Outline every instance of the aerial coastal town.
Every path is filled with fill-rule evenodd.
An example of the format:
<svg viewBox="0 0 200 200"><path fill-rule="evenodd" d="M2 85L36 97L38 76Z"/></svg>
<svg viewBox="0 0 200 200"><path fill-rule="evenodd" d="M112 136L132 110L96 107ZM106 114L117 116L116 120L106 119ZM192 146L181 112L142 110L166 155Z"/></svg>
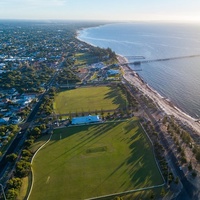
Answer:
<svg viewBox="0 0 200 200"><path fill-rule="evenodd" d="M124 57L118 55L109 48L95 47L78 39L78 31L85 28L103 25L99 22L86 22L54 21L50 22L36 21L20 21L0 20L0 187L0 199L31 199L76 199L102 199L117 200L140 199L181 199L182 196L186 196L190 199L198 199L199 191L200 170L199 121L192 121L184 116L165 99L158 98L155 93L140 77L137 72L132 70Z"/></svg>

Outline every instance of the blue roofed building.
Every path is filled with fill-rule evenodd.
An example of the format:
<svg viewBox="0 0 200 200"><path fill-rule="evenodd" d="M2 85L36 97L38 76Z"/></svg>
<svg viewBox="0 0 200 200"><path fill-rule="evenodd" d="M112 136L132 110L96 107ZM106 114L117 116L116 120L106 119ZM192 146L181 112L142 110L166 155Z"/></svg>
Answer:
<svg viewBox="0 0 200 200"><path fill-rule="evenodd" d="M71 124L74 125L84 124L97 123L102 121L100 117L98 116L100 115L93 115L95 116L90 115L88 116L76 117L72 119L72 120Z"/></svg>

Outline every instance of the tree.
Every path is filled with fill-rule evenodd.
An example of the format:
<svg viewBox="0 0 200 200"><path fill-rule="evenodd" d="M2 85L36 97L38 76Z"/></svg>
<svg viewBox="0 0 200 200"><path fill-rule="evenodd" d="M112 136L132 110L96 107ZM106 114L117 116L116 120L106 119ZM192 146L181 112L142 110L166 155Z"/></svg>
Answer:
<svg viewBox="0 0 200 200"><path fill-rule="evenodd" d="M171 184L171 183L174 179L174 177L172 173L169 173L168 178L168 183Z"/></svg>
<svg viewBox="0 0 200 200"><path fill-rule="evenodd" d="M14 188L15 189L20 189L22 185L22 180L19 178L13 178L9 180L7 184L8 189Z"/></svg>
<svg viewBox="0 0 200 200"><path fill-rule="evenodd" d="M199 163L200 161L200 150L198 149L196 153L196 158Z"/></svg>
<svg viewBox="0 0 200 200"><path fill-rule="evenodd" d="M193 149L192 150L195 155L198 151L198 146L195 144L193 144Z"/></svg>
<svg viewBox="0 0 200 200"><path fill-rule="evenodd" d="M176 185L177 184L179 183L179 178L177 176L174 181Z"/></svg>
<svg viewBox="0 0 200 200"><path fill-rule="evenodd" d="M31 132L32 135L36 138L38 138L41 134L41 130L37 127L35 127Z"/></svg>
<svg viewBox="0 0 200 200"><path fill-rule="evenodd" d="M110 112L108 112L107 115L107 119L110 119Z"/></svg>
<svg viewBox="0 0 200 200"><path fill-rule="evenodd" d="M10 131L15 133L19 131L19 129L18 125L11 125L8 127Z"/></svg>
<svg viewBox="0 0 200 200"><path fill-rule="evenodd" d="M41 131L45 130L46 128L46 124L41 124L39 127Z"/></svg>
<svg viewBox="0 0 200 200"><path fill-rule="evenodd" d="M24 145L26 148L30 147L34 142L34 140L32 139L28 139L30 140L25 140Z"/></svg>
<svg viewBox="0 0 200 200"><path fill-rule="evenodd" d="M5 125L1 125L0 128L0 132L2 136L2 133L5 133L7 128L6 127Z"/></svg>
<svg viewBox="0 0 200 200"><path fill-rule="evenodd" d="M194 178L198 175L197 174L194 170L192 173L193 178Z"/></svg>
<svg viewBox="0 0 200 200"><path fill-rule="evenodd" d="M123 198L121 197L115 197L114 200L123 200Z"/></svg>
<svg viewBox="0 0 200 200"><path fill-rule="evenodd" d="M185 156L181 156L181 160L182 164L186 163L187 161Z"/></svg>
<svg viewBox="0 0 200 200"><path fill-rule="evenodd" d="M149 194L149 198L151 199L155 199L155 195L153 191L151 190Z"/></svg>
<svg viewBox="0 0 200 200"><path fill-rule="evenodd" d="M185 131L183 131L181 136L184 142L188 144L191 142L191 137L189 133Z"/></svg>
<svg viewBox="0 0 200 200"><path fill-rule="evenodd" d="M18 194L17 190L13 189L8 189L7 194L6 193L7 200L15 200L16 199Z"/></svg>
<svg viewBox="0 0 200 200"><path fill-rule="evenodd" d="M22 160L18 162L17 161L16 168L16 176L20 177L20 178L28 176L28 175L30 172L31 168L31 164L29 162Z"/></svg>
<svg viewBox="0 0 200 200"><path fill-rule="evenodd" d="M71 122L72 118L72 115L70 110L69 115L69 119Z"/></svg>
<svg viewBox="0 0 200 200"><path fill-rule="evenodd" d="M32 154L29 150L25 149L22 151L22 155L21 160L28 161L30 161L30 159L32 155Z"/></svg>
<svg viewBox="0 0 200 200"><path fill-rule="evenodd" d="M14 162L17 158L17 154L13 153L8 155L7 154L6 159L10 162Z"/></svg>
<svg viewBox="0 0 200 200"><path fill-rule="evenodd" d="M22 152L22 156L26 156L31 157L32 155L32 153L28 150L24 149Z"/></svg>
<svg viewBox="0 0 200 200"><path fill-rule="evenodd" d="M163 197L164 197L166 193L165 189L163 188L165 187L163 187L160 194L162 198Z"/></svg>
<svg viewBox="0 0 200 200"><path fill-rule="evenodd" d="M190 171L194 168L192 168L192 163L190 162L188 166L188 170Z"/></svg>

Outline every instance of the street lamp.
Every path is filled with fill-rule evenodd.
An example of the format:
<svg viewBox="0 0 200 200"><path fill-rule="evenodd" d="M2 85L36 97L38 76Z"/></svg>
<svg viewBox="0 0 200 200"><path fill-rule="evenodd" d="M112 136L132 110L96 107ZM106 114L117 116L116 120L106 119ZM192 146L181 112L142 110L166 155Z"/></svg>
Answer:
<svg viewBox="0 0 200 200"><path fill-rule="evenodd" d="M4 198L6 200L6 198L3 185L1 184L0 184Z"/></svg>

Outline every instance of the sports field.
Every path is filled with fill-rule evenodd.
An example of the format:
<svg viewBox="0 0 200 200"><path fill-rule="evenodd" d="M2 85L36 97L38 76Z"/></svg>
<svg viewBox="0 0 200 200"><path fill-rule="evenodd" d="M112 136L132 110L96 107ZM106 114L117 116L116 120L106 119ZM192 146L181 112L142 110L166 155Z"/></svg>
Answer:
<svg viewBox="0 0 200 200"><path fill-rule="evenodd" d="M51 140L36 156L33 163L34 181L33 189L29 200L45 200L43 199L53 200L57 199L62 200L79 200L97 196L106 195L113 193L121 192L129 190L162 184L162 178L155 163L150 143L136 119L132 119L124 122L115 122L95 125L76 127L70 127L62 129L57 129L54 133Z"/></svg>
<svg viewBox="0 0 200 200"><path fill-rule="evenodd" d="M116 86L101 86L97 87L93 87L79 88L72 90L68 90L63 92L57 93L59 94L55 97L54 108L55 112L58 114L63 114L71 112L73 113L88 112L98 110L111 110L119 108L125 108L127 101L126 102L126 97L122 92L120 88Z"/></svg>
<svg viewBox="0 0 200 200"><path fill-rule="evenodd" d="M75 56L76 60L75 61L75 66L85 66L98 62L98 58L95 56L89 53L76 53Z"/></svg>

